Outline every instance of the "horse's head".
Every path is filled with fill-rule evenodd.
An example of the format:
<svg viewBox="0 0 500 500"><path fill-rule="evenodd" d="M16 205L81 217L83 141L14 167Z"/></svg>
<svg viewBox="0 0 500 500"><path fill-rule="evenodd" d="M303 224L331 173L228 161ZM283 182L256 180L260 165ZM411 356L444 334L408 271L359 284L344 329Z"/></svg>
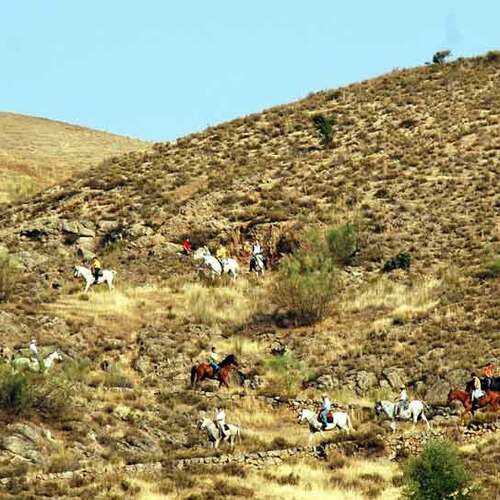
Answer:
<svg viewBox="0 0 500 500"><path fill-rule="evenodd" d="M298 411L297 418L297 422L300 424L309 419L309 417L312 412L309 412L311 411L306 409L302 409Z"/></svg>
<svg viewBox="0 0 500 500"><path fill-rule="evenodd" d="M52 356L55 361L62 361L63 359L63 358L60 352L56 350L53 354Z"/></svg>
<svg viewBox="0 0 500 500"><path fill-rule="evenodd" d="M450 405L454 400L459 399L459 395L457 390L452 390L454 389L450 390L447 396L447 404Z"/></svg>
<svg viewBox="0 0 500 500"><path fill-rule="evenodd" d="M380 401L376 401L374 409L377 416L379 416L384 410L384 408L381 401L379 400Z"/></svg>
<svg viewBox="0 0 500 500"><path fill-rule="evenodd" d="M74 266L73 271L73 277L77 278L81 276L80 270L78 266Z"/></svg>
<svg viewBox="0 0 500 500"><path fill-rule="evenodd" d="M221 367L228 366L232 366L237 367L240 365L239 364L234 354L229 354L220 364Z"/></svg>
<svg viewBox="0 0 500 500"><path fill-rule="evenodd" d="M205 418L201 418L198 422L198 428L201 430L205 429L207 425L207 419Z"/></svg>

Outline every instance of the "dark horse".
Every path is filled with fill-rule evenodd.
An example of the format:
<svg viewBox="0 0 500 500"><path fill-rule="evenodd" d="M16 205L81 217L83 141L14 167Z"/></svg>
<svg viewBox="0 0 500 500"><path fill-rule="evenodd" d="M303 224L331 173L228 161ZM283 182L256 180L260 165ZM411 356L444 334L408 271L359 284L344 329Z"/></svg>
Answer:
<svg viewBox="0 0 500 500"><path fill-rule="evenodd" d="M459 400L465 408L464 415L470 412L473 414L476 408L473 409L471 400L469 392L461 390L451 390L448 395L448 405L454 400ZM500 408L500 392L494 391L487 391L486 394L477 400L477 407L480 408L485 406L490 405L495 411Z"/></svg>
<svg viewBox="0 0 500 500"><path fill-rule="evenodd" d="M219 380L219 388L223 385L229 388L229 378L231 371L239 366L236 358L233 354L229 354L219 365L220 369L214 378L214 371L211 365L205 362L197 366L193 366L191 370L191 387L194 388L202 381L207 378Z"/></svg>

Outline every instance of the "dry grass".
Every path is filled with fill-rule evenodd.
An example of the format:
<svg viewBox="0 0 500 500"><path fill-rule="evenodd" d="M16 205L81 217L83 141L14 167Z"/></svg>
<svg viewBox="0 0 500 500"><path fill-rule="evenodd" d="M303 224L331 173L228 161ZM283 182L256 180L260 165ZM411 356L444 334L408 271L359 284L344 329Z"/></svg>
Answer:
<svg viewBox="0 0 500 500"><path fill-rule="evenodd" d="M239 280L226 286L211 287L200 283L188 283L183 287L181 301L184 306L184 316L196 322L212 326L219 324L241 325L248 321L252 316L258 312L262 301L262 290L252 285L244 279Z"/></svg>
<svg viewBox="0 0 500 500"><path fill-rule="evenodd" d="M433 277L425 276L417 279L409 285L395 282L387 277L382 277L367 285L365 289L360 291L356 290L355 295L346 298L341 308L345 311L360 311L370 308L384 309L393 318L409 319L419 314L430 310L440 302L437 295L441 282ZM385 330L387 326L387 319L383 318L373 325L376 330Z"/></svg>

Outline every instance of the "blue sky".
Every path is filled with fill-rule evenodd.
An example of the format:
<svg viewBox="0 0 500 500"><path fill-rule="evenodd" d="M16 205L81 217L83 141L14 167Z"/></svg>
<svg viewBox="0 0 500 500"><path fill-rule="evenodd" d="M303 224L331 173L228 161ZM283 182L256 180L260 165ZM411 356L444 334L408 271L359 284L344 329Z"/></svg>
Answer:
<svg viewBox="0 0 500 500"><path fill-rule="evenodd" d="M377 1L275 0L243 2L226 0L88 0L81 2L66 0L17 0L4 3L0 12L0 110L42 116L151 140L167 140L237 117L300 98L311 92L368 78L393 69L418 65L430 59L437 49L451 48L455 56L477 55L500 47L500 2L496 0L474 2L462 0Z"/></svg>

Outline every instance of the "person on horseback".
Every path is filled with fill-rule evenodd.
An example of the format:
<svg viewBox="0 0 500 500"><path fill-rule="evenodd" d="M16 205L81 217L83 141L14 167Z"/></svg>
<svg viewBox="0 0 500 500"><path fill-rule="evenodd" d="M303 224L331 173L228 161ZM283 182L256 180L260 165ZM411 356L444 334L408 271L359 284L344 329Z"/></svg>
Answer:
<svg viewBox="0 0 500 500"><path fill-rule="evenodd" d="M100 261L97 256L94 256L91 261L90 263L91 271L93 275L95 280L95 284L98 284L98 280L102 273L102 269L101 271L102 266Z"/></svg>
<svg viewBox="0 0 500 500"><path fill-rule="evenodd" d="M471 379L466 386L466 390L469 392L472 405L472 412L478 408L478 400L485 394L481 387L481 382L479 378L475 373L471 373Z"/></svg>
<svg viewBox="0 0 500 500"><path fill-rule="evenodd" d="M320 421L323 425L323 429L327 428L328 422L328 413L330 412L331 408L331 403L328 397L327 398L327 394L323 394L322 397L322 404L320 409L319 418Z"/></svg>
<svg viewBox="0 0 500 500"><path fill-rule="evenodd" d="M224 242L221 242L219 246L216 251L215 257L217 258L221 265L222 267L223 265L223 260L227 258L228 254L227 252L227 248L225 247Z"/></svg>
<svg viewBox="0 0 500 500"><path fill-rule="evenodd" d="M263 266L266 267L266 263L262 248L260 243L257 239L252 246L251 256L250 267L250 271L252 271L252 266L255 265L257 259L260 258L261 261Z"/></svg>
<svg viewBox="0 0 500 500"><path fill-rule="evenodd" d="M189 238L185 238L182 244L183 249L183 253L186 255L190 255L192 251L192 246Z"/></svg>
<svg viewBox="0 0 500 500"><path fill-rule="evenodd" d="M34 338L32 338L29 345L29 350L32 357L38 362L39 360L39 354L37 346L36 339Z"/></svg>
<svg viewBox="0 0 500 500"><path fill-rule="evenodd" d="M492 363L488 363L483 369L484 381L484 387L485 391L486 391L490 390L493 382L493 379L494 367Z"/></svg>
<svg viewBox="0 0 500 500"><path fill-rule="evenodd" d="M215 413L215 423L221 434L221 437L223 440L226 436L226 428L225 419L226 417L224 409L220 408L216 408Z"/></svg>
<svg viewBox="0 0 500 500"><path fill-rule="evenodd" d="M396 401L396 405L394 411L394 416L397 417L401 415L408 407L409 403L409 397L405 386L403 384L400 388L400 392L399 396Z"/></svg>
<svg viewBox="0 0 500 500"><path fill-rule="evenodd" d="M215 347L212 347L209 356L209 363L211 366L213 370L213 377L215 378L220 368L219 363L219 356L217 352Z"/></svg>

